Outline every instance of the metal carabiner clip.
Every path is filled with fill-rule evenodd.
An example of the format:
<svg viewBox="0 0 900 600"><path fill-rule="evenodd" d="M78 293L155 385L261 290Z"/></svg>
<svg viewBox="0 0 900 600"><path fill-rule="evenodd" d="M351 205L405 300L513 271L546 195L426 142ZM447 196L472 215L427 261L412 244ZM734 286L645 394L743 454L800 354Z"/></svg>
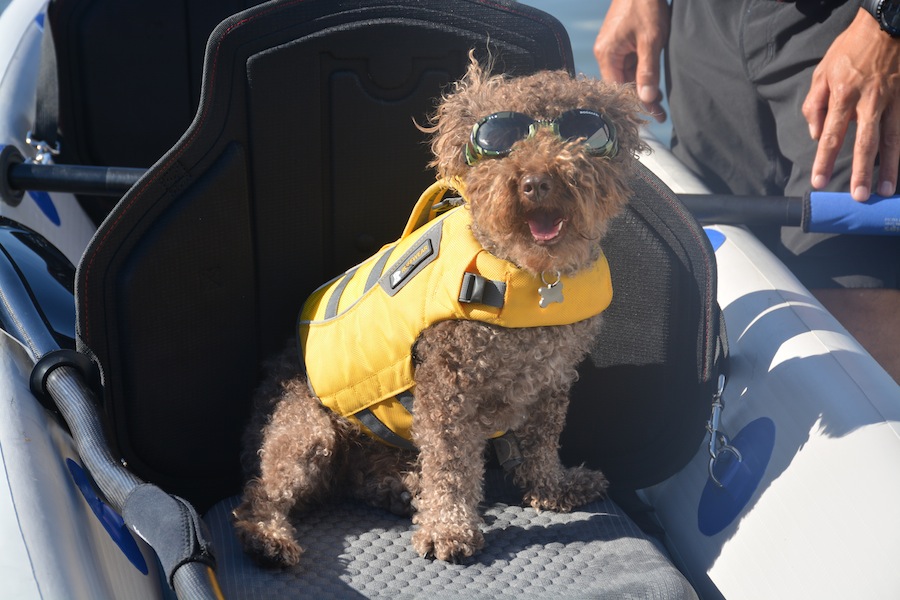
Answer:
<svg viewBox="0 0 900 600"><path fill-rule="evenodd" d="M52 146L48 143L44 141L33 138L33 132L29 130L26 134L25 142L35 149L35 156L27 162L35 164L52 164L54 156L57 156L60 152L60 147L59 142Z"/></svg>
<svg viewBox="0 0 900 600"><path fill-rule="evenodd" d="M726 379L724 374L720 374L717 383L717 389L714 395L710 418L707 424L707 429L710 434L709 449L710 460L708 466L708 471L711 481L719 488L725 487L716 476L714 470L715 465L723 453L731 453L741 463L742 456L739 450L731 444L727 435L720 430L721 417L724 406L722 400Z"/></svg>

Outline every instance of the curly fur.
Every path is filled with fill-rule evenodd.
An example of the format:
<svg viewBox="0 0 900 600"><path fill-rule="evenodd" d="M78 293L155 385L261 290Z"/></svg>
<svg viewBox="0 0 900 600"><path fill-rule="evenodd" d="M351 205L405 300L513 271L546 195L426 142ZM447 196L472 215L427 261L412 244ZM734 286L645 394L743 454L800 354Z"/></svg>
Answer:
<svg viewBox="0 0 900 600"><path fill-rule="evenodd" d="M451 561L470 556L483 547L480 513L486 439L499 430L515 432L524 461L514 471L514 481L523 488L523 502L537 509L566 511L604 495L608 483L602 473L581 467L565 468L558 458L558 445L567 410L569 389L577 378L576 368L598 335L601 316L565 326L505 329L473 321L443 321L422 332L414 347L416 404L412 433L417 453L394 449L372 440L349 421L327 410L312 394L301 374L294 344L268 365L269 374L256 394L256 410L244 436L244 462L249 478L242 503L235 511L235 529L246 550L267 564L294 565L302 554L289 516L340 495L352 496L400 514L413 514L413 548L421 555ZM465 183L476 237L486 249L534 274L558 271L571 275L591 265L602 252L600 243L608 224L626 203L629 192L627 182L636 154L644 149L637 130L641 122L637 99L631 89L582 78L574 79L564 72L544 72L516 79L489 75L473 60L466 74L441 101L431 124L433 165L440 177L458 177ZM507 109L548 120L574 107L598 110L615 125L620 149L616 158L591 157L578 142L565 142L543 128L531 139L517 142L509 156L465 165L462 150L477 119ZM549 240L535 238L528 223L534 217L563 222L558 235Z"/></svg>

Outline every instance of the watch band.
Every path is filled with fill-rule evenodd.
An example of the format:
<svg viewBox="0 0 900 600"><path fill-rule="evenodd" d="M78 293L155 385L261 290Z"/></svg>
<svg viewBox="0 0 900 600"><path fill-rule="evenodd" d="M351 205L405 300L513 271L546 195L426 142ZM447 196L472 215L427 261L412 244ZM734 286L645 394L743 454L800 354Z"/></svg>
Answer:
<svg viewBox="0 0 900 600"><path fill-rule="evenodd" d="M900 0L861 0L860 6L870 14L878 23L881 29L894 38L900 38ZM884 13L887 7L887 14Z"/></svg>
<svg viewBox="0 0 900 600"><path fill-rule="evenodd" d="M877 19L878 8L882 0L861 0L861 7L868 12Z"/></svg>

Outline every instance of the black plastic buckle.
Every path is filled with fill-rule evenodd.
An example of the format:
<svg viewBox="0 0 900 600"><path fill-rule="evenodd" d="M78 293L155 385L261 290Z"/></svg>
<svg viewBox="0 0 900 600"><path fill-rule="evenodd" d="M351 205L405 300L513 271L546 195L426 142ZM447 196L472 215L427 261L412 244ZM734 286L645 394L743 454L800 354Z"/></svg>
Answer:
<svg viewBox="0 0 900 600"><path fill-rule="evenodd" d="M477 274L466 272L463 276L462 283L458 300L463 303L477 303L499 308L503 308L506 289L506 285L504 282L489 280Z"/></svg>

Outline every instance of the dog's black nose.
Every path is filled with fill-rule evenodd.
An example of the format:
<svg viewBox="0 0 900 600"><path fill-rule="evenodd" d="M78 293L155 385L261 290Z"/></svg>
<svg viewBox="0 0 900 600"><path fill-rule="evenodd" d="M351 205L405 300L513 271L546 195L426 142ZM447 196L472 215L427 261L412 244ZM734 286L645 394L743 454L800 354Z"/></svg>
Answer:
<svg viewBox="0 0 900 600"><path fill-rule="evenodd" d="M531 173L525 175L521 178L519 188L522 195L532 201L538 203L547 197L552 190L553 184L548 174L544 173Z"/></svg>

